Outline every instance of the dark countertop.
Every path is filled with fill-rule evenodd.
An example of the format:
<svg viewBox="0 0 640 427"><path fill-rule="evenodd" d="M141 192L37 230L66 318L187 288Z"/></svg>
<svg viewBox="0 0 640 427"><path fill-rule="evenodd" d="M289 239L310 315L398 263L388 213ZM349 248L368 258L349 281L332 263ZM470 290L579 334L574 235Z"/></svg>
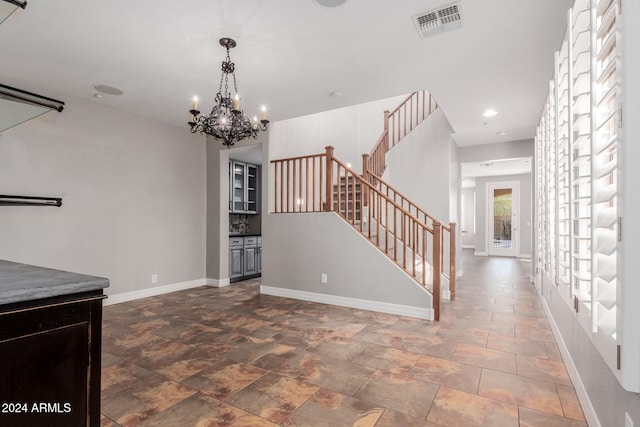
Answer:
<svg viewBox="0 0 640 427"><path fill-rule="evenodd" d="M229 237L259 237L262 235L259 233L253 233L243 234L229 233Z"/></svg>
<svg viewBox="0 0 640 427"><path fill-rule="evenodd" d="M103 289L109 286L109 279L30 265L0 260L0 305L18 302L26 301Z"/></svg>

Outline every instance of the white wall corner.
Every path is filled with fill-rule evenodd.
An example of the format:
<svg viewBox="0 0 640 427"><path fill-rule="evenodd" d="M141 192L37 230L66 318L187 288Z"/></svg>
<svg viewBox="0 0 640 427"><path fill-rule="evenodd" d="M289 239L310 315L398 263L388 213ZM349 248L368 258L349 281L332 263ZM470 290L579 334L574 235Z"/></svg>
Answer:
<svg viewBox="0 0 640 427"><path fill-rule="evenodd" d="M295 299L333 305L397 315L411 317L426 320L434 320L435 317L433 308L425 308L373 301L333 295L316 293L276 287L261 285L260 290L261 294Z"/></svg>
<svg viewBox="0 0 640 427"><path fill-rule="evenodd" d="M195 280L160 286L156 287L121 293L108 296L103 305L107 306L125 302L158 295L204 286L206 282L206 279L199 279Z"/></svg>
<svg viewBox="0 0 640 427"><path fill-rule="evenodd" d="M230 285L230 280L229 278L223 279L217 279L207 278L206 281L206 285L208 286L222 288Z"/></svg>

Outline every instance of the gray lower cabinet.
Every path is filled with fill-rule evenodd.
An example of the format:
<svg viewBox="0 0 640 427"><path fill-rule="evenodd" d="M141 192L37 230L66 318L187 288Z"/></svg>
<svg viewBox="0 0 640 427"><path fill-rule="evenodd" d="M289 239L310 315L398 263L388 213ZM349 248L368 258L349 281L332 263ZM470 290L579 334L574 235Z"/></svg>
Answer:
<svg viewBox="0 0 640 427"><path fill-rule="evenodd" d="M231 237L229 241L229 269L230 279L236 279L240 278L244 276L244 237Z"/></svg>
<svg viewBox="0 0 640 427"><path fill-rule="evenodd" d="M261 238L254 236L246 236L244 237L230 237L229 244L229 272L231 280L237 280L248 277L254 277L260 274L261 270L261 255L258 240L261 244Z"/></svg>

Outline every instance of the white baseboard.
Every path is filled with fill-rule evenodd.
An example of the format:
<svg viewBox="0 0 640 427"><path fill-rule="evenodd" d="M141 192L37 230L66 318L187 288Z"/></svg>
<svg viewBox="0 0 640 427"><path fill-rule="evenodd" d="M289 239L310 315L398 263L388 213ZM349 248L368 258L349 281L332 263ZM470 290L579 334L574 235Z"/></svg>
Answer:
<svg viewBox="0 0 640 427"><path fill-rule="evenodd" d="M595 410L590 400L583 382L582 381L576 366L568 350L558 327L553 317L545 299L541 297L541 300L553 333L562 356L563 361L574 386L576 393L589 427L601 427L600 423Z"/></svg>
<svg viewBox="0 0 640 427"><path fill-rule="evenodd" d="M387 303L380 302L333 295L315 293L290 289L262 285L260 289L261 294L283 297L321 303L341 306L372 311L417 318L427 320L434 320L434 312L432 308L424 308Z"/></svg>
<svg viewBox="0 0 640 427"><path fill-rule="evenodd" d="M183 282L138 290L111 295L105 300L103 305L106 306L120 303L139 299L173 292L203 286L205 285L207 279L198 279L191 281Z"/></svg>
<svg viewBox="0 0 640 427"><path fill-rule="evenodd" d="M206 285L208 286L222 288L220 287L225 287L230 285L230 280L229 278L223 279L215 279L207 278L206 281Z"/></svg>
<svg viewBox="0 0 640 427"><path fill-rule="evenodd" d="M475 249L475 245L462 245L461 247L464 249Z"/></svg>

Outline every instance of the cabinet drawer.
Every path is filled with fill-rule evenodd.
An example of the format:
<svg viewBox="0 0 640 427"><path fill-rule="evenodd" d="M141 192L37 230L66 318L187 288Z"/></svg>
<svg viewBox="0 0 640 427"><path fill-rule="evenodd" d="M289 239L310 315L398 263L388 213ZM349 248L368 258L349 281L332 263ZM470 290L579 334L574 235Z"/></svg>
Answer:
<svg viewBox="0 0 640 427"><path fill-rule="evenodd" d="M245 247L250 246L257 246L257 237L253 236L249 236L251 237L244 237L244 245Z"/></svg>
<svg viewBox="0 0 640 427"><path fill-rule="evenodd" d="M242 247L244 244L244 238L242 237L230 237L229 240L229 247Z"/></svg>

